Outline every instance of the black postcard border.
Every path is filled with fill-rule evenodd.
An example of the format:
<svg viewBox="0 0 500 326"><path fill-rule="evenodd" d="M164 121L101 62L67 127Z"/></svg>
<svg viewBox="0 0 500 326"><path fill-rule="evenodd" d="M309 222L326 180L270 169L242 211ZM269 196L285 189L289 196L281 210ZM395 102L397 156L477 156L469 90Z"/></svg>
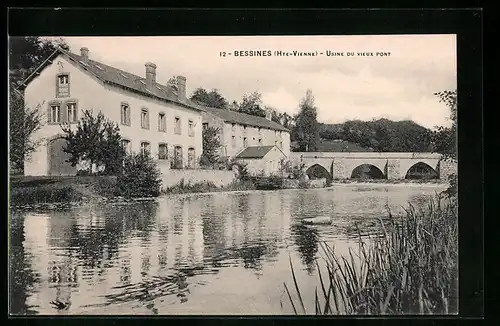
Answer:
<svg viewBox="0 0 500 326"><path fill-rule="evenodd" d="M457 34L458 68L457 72L458 84L459 181L460 301L460 318L476 318L484 315L484 242L483 185L483 165L482 48L483 44L482 29L483 13L481 9L389 9L385 10L277 9L270 10L160 9L92 9L88 8L56 9L51 8L31 9L11 8L7 10L8 35L13 36L35 35L39 36L116 35L130 36L137 35L324 35L343 34L347 35L366 34ZM87 316L68 318L14 318L9 321L21 323L30 321L65 324L69 321L87 323L111 322L118 324L156 321L163 323L172 319L195 320L203 317L203 323L215 323L222 319L226 322L234 321L259 322L284 322L291 323L325 319L318 317L297 318L276 316L246 317L210 316L142 317L129 316L124 318L110 317L99 319ZM362 317L373 321L400 322L400 317ZM412 316L412 322L442 319L438 316L427 317ZM349 324L358 320L351 317L330 317L328 319L350 319ZM449 320L458 317L442 317ZM8 159L5 154L5 168ZM8 113L5 109L6 118L8 122ZM7 48L8 37L4 42Z"/></svg>

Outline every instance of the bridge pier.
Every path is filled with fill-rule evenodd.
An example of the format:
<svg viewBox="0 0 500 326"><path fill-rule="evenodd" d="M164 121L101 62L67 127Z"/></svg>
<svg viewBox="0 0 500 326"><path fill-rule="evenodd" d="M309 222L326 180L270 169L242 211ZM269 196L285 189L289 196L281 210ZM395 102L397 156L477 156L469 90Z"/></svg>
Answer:
<svg viewBox="0 0 500 326"><path fill-rule="evenodd" d="M390 180L404 179L406 174L406 170L405 172L402 171L400 161L398 160L387 160L386 165L386 169L385 174L387 179Z"/></svg>
<svg viewBox="0 0 500 326"><path fill-rule="evenodd" d="M439 172L439 178L444 181L448 181L450 176L453 174L457 174L458 172L458 162L454 160L441 160L439 163L439 169L438 174Z"/></svg>

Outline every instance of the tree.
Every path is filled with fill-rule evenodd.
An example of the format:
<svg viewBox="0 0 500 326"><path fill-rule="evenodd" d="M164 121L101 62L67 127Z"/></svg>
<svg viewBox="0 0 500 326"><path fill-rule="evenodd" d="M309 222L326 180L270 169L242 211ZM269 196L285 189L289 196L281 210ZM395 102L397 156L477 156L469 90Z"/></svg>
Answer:
<svg viewBox="0 0 500 326"><path fill-rule="evenodd" d="M123 196L128 198L133 197L156 197L160 194L161 182L161 173L158 168L156 163L150 155L151 154L148 151L135 154L126 155L123 161L123 173L118 175L116 189L117 195Z"/></svg>
<svg viewBox="0 0 500 326"><path fill-rule="evenodd" d="M221 95L217 89L213 89L212 91L208 92L203 88L200 87L195 90L190 99L196 103L210 107L218 108L223 109L228 109L229 105L227 100Z"/></svg>
<svg viewBox="0 0 500 326"><path fill-rule="evenodd" d="M34 142L31 138L33 134L41 128L42 115L39 107L44 103L40 103L34 107L29 108L25 106L24 100L20 92L16 90L20 82L26 78L55 51L58 46L68 50L68 46L61 38L54 41L43 39L39 37L11 37L9 40L9 78L10 92L9 113L10 161L13 167L19 170L23 170L24 162L41 142Z"/></svg>
<svg viewBox="0 0 500 326"><path fill-rule="evenodd" d="M41 126L42 117L40 107L30 108L24 106L24 102L21 96L11 91L10 98L9 123L10 137L9 141L10 149L10 162L13 168L22 172L24 165L24 161L29 158L31 154L37 147L40 143L40 140L36 141L32 140L32 136Z"/></svg>
<svg viewBox="0 0 500 326"><path fill-rule="evenodd" d="M433 151L441 154L442 160L448 160L457 161L457 94L456 90L447 90L433 94L438 97L440 102L448 106L450 111L450 118L452 121L451 127L444 127L440 126L432 133ZM458 192L458 179L456 174L452 174L449 179L450 185L443 193L446 196L454 198Z"/></svg>
<svg viewBox="0 0 500 326"><path fill-rule="evenodd" d="M261 94L257 92L253 92L252 94L248 95L244 95L242 100L240 104L239 105L239 112L251 115L263 117L266 117L266 112L262 107L262 103Z"/></svg>
<svg viewBox="0 0 500 326"><path fill-rule="evenodd" d="M450 110L450 118L452 121L451 127L438 126L432 135L433 145L433 151L442 154L443 159L450 159L457 160L457 95L456 90L448 91L449 90L435 93L433 94L438 97L440 102L441 102L448 106Z"/></svg>
<svg viewBox="0 0 500 326"><path fill-rule="evenodd" d="M61 128L64 133L63 139L67 142L66 146L63 150L71 155L68 161L73 166L84 162L89 164L89 172L91 175L93 165L100 166L104 166L104 170L106 174L118 174L120 167L122 164L125 152L121 144L121 137L119 133L119 128L116 122L106 119L104 115L100 112L94 117L92 110L85 110L75 130L72 129L70 124L66 123L61 124Z"/></svg>
<svg viewBox="0 0 500 326"><path fill-rule="evenodd" d="M203 130L202 134L203 148L203 152L200 158L200 165L206 167L212 167L218 162L219 158L219 151L221 144L219 137L220 129L213 127L208 127Z"/></svg>
<svg viewBox="0 0 500 326"><path fill-rule="evenodd" d="M10 79L16 86L19 81L23 80L28 76L59 47L69 51L69 47L63 39L50 40L37 37L9 37L9 59Z"/></svg>
<svg viewBox="0 0 500 326"><path fill-rule="evenodd" d="M298 142L299 150L308 152L316 150L317 142L319 138L319 131L317 119L317 110L314 103L314 97L311 90L307 90L305 98L301 100L300 106L300 110L295 119L296 123L296 138Z"/></svg>

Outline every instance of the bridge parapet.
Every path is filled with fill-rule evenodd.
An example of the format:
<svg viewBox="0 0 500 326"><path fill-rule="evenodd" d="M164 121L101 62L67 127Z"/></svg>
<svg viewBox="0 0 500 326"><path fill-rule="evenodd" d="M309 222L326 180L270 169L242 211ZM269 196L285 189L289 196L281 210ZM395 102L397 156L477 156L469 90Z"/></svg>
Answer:
<svg viewBox="0 0 500 326"><path fill-rule="evenodd" d="M362 165L376 166L387 179L404 179L407 173L411 167L418 163L424 163L436 171L443 179L453 172L446 171L456 171L453 164L447 164L443 171L443 164L441 164L441 155L436 153L397 153L393 152L389 153L383 152L292 152L290 155L290 161L294 164L304 163L306 169L316 165L322 166L334 179L342 179L351 178L351 175L356 168Z"/></svg>

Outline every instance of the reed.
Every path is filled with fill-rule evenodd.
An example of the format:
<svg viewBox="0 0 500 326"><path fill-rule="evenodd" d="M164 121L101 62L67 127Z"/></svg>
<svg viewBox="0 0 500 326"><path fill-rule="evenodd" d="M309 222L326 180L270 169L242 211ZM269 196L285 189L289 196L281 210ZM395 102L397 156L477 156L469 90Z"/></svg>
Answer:
<svg viewBox="0 0 500 326"><path fill-rule="evenodd" d="M349 251L348 257L337 255L334 247L321 242L322 259L317 264L319 283L315 290L315 314L320 315L342 314L359 315L387 314L392 315L417 314L456 314L458 310L458 231L457 204L454 199L435 198L419 210L410 204L404 214L396 218L389 213L391 218L387 221L379 220L381 233L363 238L358 228L358 249ZM296 314L297 301L303 307L301 291L294 281L297 300L293 298L288 287L284 286ZM292 275L295 281L295 272L291 263Z"/></svg>

